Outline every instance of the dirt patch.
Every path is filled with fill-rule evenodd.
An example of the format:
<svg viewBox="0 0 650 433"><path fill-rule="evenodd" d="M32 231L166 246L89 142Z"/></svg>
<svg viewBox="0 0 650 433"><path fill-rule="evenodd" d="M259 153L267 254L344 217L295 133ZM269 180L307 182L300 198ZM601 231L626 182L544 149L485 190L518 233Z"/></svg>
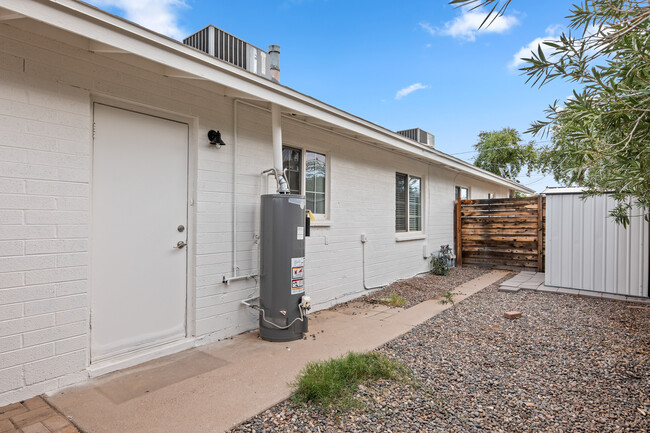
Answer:
<svg viewBox="0 0 650 433"><path fill-rule="evenodd" d="M418 304L424 301L438 297L464 283L491 271L485 269L474 267L458 267L451 268L448 276L442 276L431 274L426 274L395 282L386 287L363 298L366 302L373 303L380 303L382 298L390 298L391 294L397 294L405 299L405 303L404 308L408 308Z"/></svg>

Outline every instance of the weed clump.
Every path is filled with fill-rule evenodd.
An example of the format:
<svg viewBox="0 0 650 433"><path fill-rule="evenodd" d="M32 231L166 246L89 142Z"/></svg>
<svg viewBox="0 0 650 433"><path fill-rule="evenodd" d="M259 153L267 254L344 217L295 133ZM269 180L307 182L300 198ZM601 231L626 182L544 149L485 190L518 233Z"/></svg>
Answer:
<svg viewBox="0 0 650 433"><path fill-rule="evenodd" d="M295 403L302 404L313 403L318 404L326 411L346 410L361 405L354 397L354 393L362 382L381 379L400 380L409 378L409 372L405 365L382 354L374 352L358 353L351 352L344 356L325 361L308 363L300 373L293 384L294 390L292 399Z"/></svg>
<svg viewBox="0 0 650 433"><path fill-rule="evenodd" d="M400 295L396 293L391 293L390 297L382 298L381 297L379 301L383 304L388 305L394 307L400 307L404 306L406 302L405 298Z"/></svg>

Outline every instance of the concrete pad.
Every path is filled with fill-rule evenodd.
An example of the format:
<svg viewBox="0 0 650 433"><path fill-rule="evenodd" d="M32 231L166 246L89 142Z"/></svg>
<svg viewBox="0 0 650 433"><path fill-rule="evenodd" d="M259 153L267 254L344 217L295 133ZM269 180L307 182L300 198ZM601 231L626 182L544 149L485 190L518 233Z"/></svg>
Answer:
<svg viewBox="0 0 650 433"><path fill-rule="evenodd" d="M627 297L629 298L628 301L631 302L638 303L646 305L650 305L650 298L631 297Z"/></svg>
<svg viewBox="0 0 650 433"><path fill-rule="evenodd" d="M272 343L259 339L257 330L230 339L203 346L94 379L83 385L61 391L48 398L49 402L71 419L86 433L141 432L191 432L195 433L224 431L289 397L291 389L289 385L306 363L336 357L351 351L365 351L373 349L401 335L451 306L441 304L436 300L430 300L408 309L378 309L370 305L354 310L355 314L333 310L322 311L310 315L310 330L305 339L286 343ZM502 278L507 272L493 271L458 287L453 293L455 302L459 302ZM198 366L189 366L194 361Z"/></svg>
<svg viewBox="0 0 650 433"><path fill-rule="evenodd" d="M544 285L541 286L536 289L539 291L552 293L556 293L558 289L557 287L553 287Z"/></svg>
<svg viewBox="0 0 650 433"><path fill-rule="evenodd" d="M558 288L557 293L561 294L574 295L578 295L580 291L575 289L565 288Z"/></svg>
<svg viewBox="0 0 650 433"><path fill-rule="evenodd" d="M627 301L627 296L623 295L614 294L608 293L602 293L602 299L612 300Z"/></svg>
<svg viewBox="0 0 650 433"><path fill-rule="evenodd" d="M602 298L602 294L601 292L597 292L586 290L580 290L578 294L580 296L594 298Z"/></svg>
<svg viewBox="0 0 650 433"><path fill-rule="evenodd" d="M527 282L529 283L525 283L519 286L521 288L519 289L532 290L536 290L540 285L541 287L542 283L533 283Z"/></svg>

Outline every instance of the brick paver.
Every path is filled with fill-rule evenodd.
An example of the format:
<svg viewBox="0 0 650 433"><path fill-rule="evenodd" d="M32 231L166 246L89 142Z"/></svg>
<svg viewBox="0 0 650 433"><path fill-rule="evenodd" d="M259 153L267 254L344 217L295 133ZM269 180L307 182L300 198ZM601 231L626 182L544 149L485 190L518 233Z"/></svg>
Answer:
<svg viewBox="0 0 650 433"><path fill-rule="evenodd" d="M38 396L27 400L9 405L4 407L0 407L0 433L79 433L78 429L73 425L63 416L52 407L41 397Z"/></svg>

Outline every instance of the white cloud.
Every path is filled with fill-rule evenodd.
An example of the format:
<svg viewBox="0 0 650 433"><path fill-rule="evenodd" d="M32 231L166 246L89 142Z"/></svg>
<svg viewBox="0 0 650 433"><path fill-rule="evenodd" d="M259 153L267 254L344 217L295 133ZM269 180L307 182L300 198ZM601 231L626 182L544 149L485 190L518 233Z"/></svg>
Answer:
<svg viewBox="0 0 650 433"><path fill-rule="evenodd" d="M445 23L443 28L439 29L428 28L423 25L424 23L420 23L420 26L431 34L437 34L449 36L471 42L475 41L477 33L504 33L519 23L519 21L514 15L504 15L495 17L490 17L480 29L479 28L489 14L480 8L472 10L469 8L461 8L462 14L452 20Z"/></svg>
<svg viewBox="0 0 650 433"><path fill-rule="evenodd" d="M179 40L187 36L186 32L181 29L177 22L177 10L188 6L184 0L90 0L91 3L101 7L115 7L125 12L125 18L154 31Z"/></svg>
<svg viewBox="0 0 650 433"><path fill-rule="evenodd" d="M418 90L425 89L431 87L428 85L424 85L421 83L416 83L400 90L396 93L395 98L397 100L401 99L406 96Z"/></svg>
<svg viewBox="0 0 650 433"><path fill-rule="evenodd" d="M432 36L436 34L436 30L427 22L421 22L417 24L421 27L421 28L427 32Z"/></svg>
<svg viewBox="0 0 650 433"><path fill-rule="evenodd" d="M555 25L548 27L545 32L547 34L543 37L539 37L530 42L527 46L523 47L514 55L512 61L507 65L511 69L515 69L524 63L523 58L531 58L531 52L537 52L540 45L545 56L550 57L552 50L554 49L543 44L543 42L557 42L562 29L561 26Z"/></svg>

